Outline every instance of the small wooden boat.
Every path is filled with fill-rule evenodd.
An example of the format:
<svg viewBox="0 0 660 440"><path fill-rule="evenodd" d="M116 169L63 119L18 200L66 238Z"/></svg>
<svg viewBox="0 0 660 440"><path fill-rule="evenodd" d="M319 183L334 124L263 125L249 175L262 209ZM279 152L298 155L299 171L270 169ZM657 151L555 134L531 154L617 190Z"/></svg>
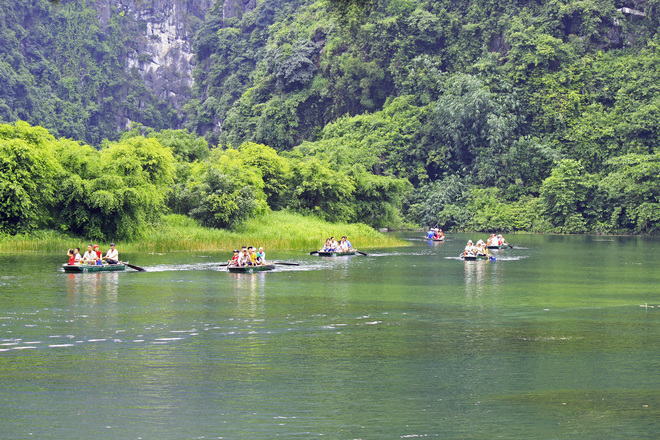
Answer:
<svg viewBox="0 0 660 440"><path fill-rule="evenodd" d="M445 240L445 238L444 237L440 238L434 238L432 239L427 237L424 239L428 241L439 242L444 242Z"/></svg>
<svg viewBox="0 0 660 440"><path fill-rule="evenodd" d="M487 260L495 260L495 258L491 256L483 255L479 255L470 254L466 255L461 255L461 258L466 261Z"/></svg>
<svg viewBox="0 0 660 440"><path fill-rule="evenodd" d="M333 252L335 251L330 252L322 251L317 251L319 252L315 252L320 256L330 257L343 256L348 256L355 255L357 251L341 252Z"/></svg>
<svg viewBox="0 0 660 440"><path fill-rule="evenodd" d="M267 264L269 265L246 266L236 267L238 266L228 266L227 269L230 273L249 273L274 270L277 267L273 264Z"/></svg>
<svg viewBox="0 0 660 440"><path fill-rule="evenodd" d="M126 264L121 263L119 264L110 264L96 265L86 264L74 265L64 264L62 265L64 272L71 273L99 272L110 271L123 271L127 268Z"/></svg>

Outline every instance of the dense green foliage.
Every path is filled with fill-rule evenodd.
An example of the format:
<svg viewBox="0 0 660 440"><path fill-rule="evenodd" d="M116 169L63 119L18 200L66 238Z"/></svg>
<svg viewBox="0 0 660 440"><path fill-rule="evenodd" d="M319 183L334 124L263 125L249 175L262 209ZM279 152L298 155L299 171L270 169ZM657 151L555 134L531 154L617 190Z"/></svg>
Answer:
<svg viewBox="0 0 660 440"><path fill-rule="evenodd" d="M327 221L361 222L376 226L400 223L400 210L409 184L405 180L372 175L357 165L346 171L336 170L314 158L281 157L274 149L261 144L247 143L236 148L208 150L205 140L180 130L149 131L138 128L126 133L116 142L105 142L100 150L64 138L56 139L41 127L33 127L23 121L12 125L0 124L0 193L4 197L0 215L0 232L12 234L28 232L37 227L50 227L78 235L96 239L138 239L151 226L160 222L162 216L169 212L187 215L207 227L236 229L251 219L274 209L288 210L317 216Z"/></svg>
<svg viewBox="0 0 660 440"><path fill-rule="evenodd" d="M64 136L97 145L105 138L118 139L117 127L123 126L126 121L136 121L160 129L178 125L179 117L169 105L156 97L147 87L135 69L126 69L126 59L135 48L135 39L139 25L128 15L111 6L111 15L105 27L100 24L100 12L95 9L95 2L84 0L63 0L55 3L44 0L0 0L0 116L0 121L11 122L20 119L46 128L56 136Z"/></svg>
<svg viewBox="0 0 660 440"><path fill-rule="evenodd" d="M3 230L17 232L52 222L69 231L73 218L86 218L86 233L137 235L132 226L115 227L100 220L110 207L119 207L134 226L156 220L158 211L185 214L208 226L237 228L244 220L270 210L290 210L332 220L363 221L375 227L399 226L407 222L448 228L513 231L524 230L568 233L603 232L655 233L660 225L660 186L657 174L660 150L660 11L657 1L589 0L516 1L460 0L258 0L255 8L224 19L223 0L213 3L194 40L197 65L191 98L180 115L152 96L134 73L120 65L138 23L114 10L107 24L101 28L93 1L63 0L58 3L0 0L0 120L22 119L60 135L101 146L103 138L118 139L115 114L142 123L113 144L105 143L99 152L90 147L78 147L75 154L64 151L75 142L48 138L50 151L16 135L7 135L1 150L4 163L12 163L27 148L33 165L24 164L26 176L45 166L54 190L38 179L23 181L21 189L2 182L8 201L3 212ZM158 182L152 174L121 168L119 157L110 151L167 149L170 164ZM122 171L115 188L95 182L102 173ZM19 194L34 194L34 184L44 188L44 200L37 203ZM132 194L141 194L144 211L129 207ZM138 153L126 155L128 163L154 159ZM69 200L58 190L63 185L70 189ZM191 131L172 130L182 123ZM2 176L17 172L9 166Z"/></svg>

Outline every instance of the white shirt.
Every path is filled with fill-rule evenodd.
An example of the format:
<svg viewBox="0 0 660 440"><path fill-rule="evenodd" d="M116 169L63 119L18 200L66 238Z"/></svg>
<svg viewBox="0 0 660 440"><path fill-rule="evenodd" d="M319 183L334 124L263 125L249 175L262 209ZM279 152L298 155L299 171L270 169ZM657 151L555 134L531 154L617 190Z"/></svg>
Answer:
<svg viewBox="0 0 660 440"><path fill-rule="evenodd" d="M91 261L95 261L98 259L97 255L95 251L86 251L83 256L82 260L86 262Z"/></svg>

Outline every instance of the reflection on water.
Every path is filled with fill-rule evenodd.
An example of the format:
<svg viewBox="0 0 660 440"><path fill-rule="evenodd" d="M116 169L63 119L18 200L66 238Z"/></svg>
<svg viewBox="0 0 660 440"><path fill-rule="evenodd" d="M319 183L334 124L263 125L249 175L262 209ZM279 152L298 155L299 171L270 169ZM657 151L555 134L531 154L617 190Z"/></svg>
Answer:
<svg viewBox="0 0 660 440"><path fill-rule="evenodd" d="M277 257L302 264L254 274L232 274L217 265L226 258L225 253L146 255L137 263L150 271L77 274L44 271L44 256L0 256L4 271L0 279L0 438L198 438L253 439L326 437L339 439L422 438L653 438L660 427L660 353L660 313L659 272L658 239L617 238L610 242L579 237L512 236L515 248L498 251L496 261L464 262L457 257L468 236L456 235L444 244L429 246L420 238L407 247L369 252L369 257L320 258L301 252L282 253ZM53 269L60 263L59 255L51 257Z"/></svg>
<svg viewBox="0 0 660 440"><path fill-rule="evenodd" d="M92 272L90 273L70 273L66 274L67 282L67 290L69 294L74 295L79 298L85 298L90 300L94 300L101 294L111 297L117 297L119 286L119 272Z"/></svg>

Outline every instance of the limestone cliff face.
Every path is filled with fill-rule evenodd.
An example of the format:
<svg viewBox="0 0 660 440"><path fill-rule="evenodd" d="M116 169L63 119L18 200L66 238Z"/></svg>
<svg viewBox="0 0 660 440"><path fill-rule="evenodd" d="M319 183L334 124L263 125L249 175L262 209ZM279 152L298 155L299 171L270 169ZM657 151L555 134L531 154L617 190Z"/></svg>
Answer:
<svg viewBox="0 0 660 440"><path fill-rule="evenodd" d="M195 30L204 18L206 11L212 4L214 0L97 0L96 4L102 28L107 24L112 14L123 14L133 19L137 37L132 47L127 49L126 70L135 69L144 80L146 87L162 100L166 101L176 109L180 109L189 97L189 91L192 84L192 72L194 68L194 57L192 46Z"/></svg>
<svg viewBox="0 0 660 440"><path fill-rule="evenodd" d="M225 0L223 7L223 20L224 20L238 16L242 12L246 12L252 10L256 8L256 0Z"/></svg>

